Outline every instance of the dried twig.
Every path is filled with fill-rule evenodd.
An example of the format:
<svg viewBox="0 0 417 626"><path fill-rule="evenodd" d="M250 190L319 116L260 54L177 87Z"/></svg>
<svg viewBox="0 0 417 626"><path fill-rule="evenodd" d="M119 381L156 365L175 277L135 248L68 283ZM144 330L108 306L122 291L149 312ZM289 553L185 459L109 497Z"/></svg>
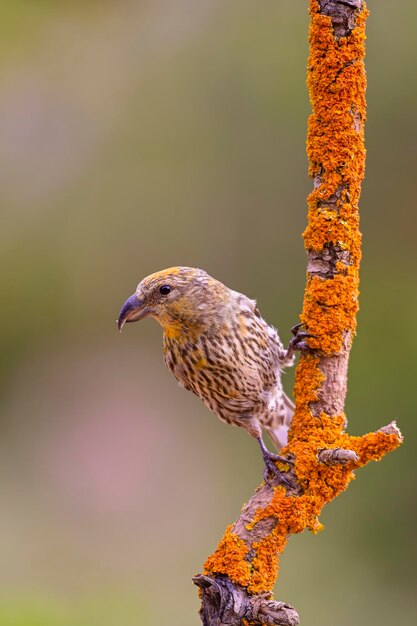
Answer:
<svg viewBox="0 0 417 626"><path fill-rule="evenodd" d="M289 535L309 529L316 533L321 527L318 518L323 506L348 487L354 470L398 447L403 437L394 422L376 432L353 438L347 434L344 412L349 351L356 327L360 254L358 203L364 171L365 74L363 66L366 10L363 0L311 0L310 53L308 72L308 82L313 111L309 121L308 153L314 188L308 199L309 207L308 225L304 237L308 258L306 291L301 319L313 337L309 339L309 352L303 355L297 367L295 388L296 410L292 424L288 446L282 452L295 461L293 465L281 465L292 487L263 484L244 507L236 522L227 529L215 552L206 562L204 575L196 576L194 580L201 590L202 601L201 616L204 626L214 626L247 624L296 625L299 617L293 607L271 600L271 592L278 574L278 560Z"/></svg>

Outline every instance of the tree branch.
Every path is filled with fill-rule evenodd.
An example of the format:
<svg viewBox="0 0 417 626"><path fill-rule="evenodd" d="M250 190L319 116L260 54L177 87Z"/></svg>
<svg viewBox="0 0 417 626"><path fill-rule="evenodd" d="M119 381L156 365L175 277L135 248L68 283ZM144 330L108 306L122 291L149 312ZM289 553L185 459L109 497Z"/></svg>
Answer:
<svg viewBox="0 0 417 626"><path fill-rule="evenodd" d="M307 149L314 188L308 199L308 223L304 236L307 257L307 281L301 319L313 338L308 339L310 351L303 355L297 367L294 392L296 407L289 435L289 442L283 452L294 464L279 464L292 487L285 488L277 483L260 485L233 525L228 527L216 550L205 562L205 573L194 578L201 591L202 605L200 613L204 626L252 624L298 624L298 615L291 606L271 600L271 592L278 574L278 560L290 535L308 529L315 533L322 528L318 518L323 506L347 488L355 470L393 450L402 443L402 436L394 422L373 433L354 438L345 433L346 421L344 413L349 352L356 328L356 314L358 306L359 265L361 256L358 205L365 158L364 142L365 100L364 41L367 12L363 0L311 0L310 51L308 71L308 83L313 112L309 120Z"/></svg>
<svg viewBox="0 0 417 626"><path fill-rule="evenodd" d="M318 451L317 457L320 462L329 465L334 465L339 464L344 465L350 462L357 462L359 459L357 453L352 450L346 450L339 448L335 448L331 449L323 449Z"/></svg>
<svg viewBox="0 0 417 626"><path fill-rule="evenodd" d="M234 584L226 577L218 577L214 578L203 575L198 575L193 578L194 583L201 589L202 601L202 608L200 612L203 626L211 626L215 624L239 625L245 622L269 625L279 624L281 626L296 626L299 621L298 615L294 609L285 603L270 601L267 596L257 595L249 596L243 587ZM222 622L218 622L220 613Z"/></svg>

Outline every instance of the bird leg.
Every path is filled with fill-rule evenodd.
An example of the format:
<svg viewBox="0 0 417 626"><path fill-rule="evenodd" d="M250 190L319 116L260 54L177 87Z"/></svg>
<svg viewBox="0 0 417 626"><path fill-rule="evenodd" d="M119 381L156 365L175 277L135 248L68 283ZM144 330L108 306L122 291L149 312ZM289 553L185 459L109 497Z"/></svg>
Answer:
<svg viewBox="0 0 417 626"><path fill-rule="evenodd" d="M265 482L268 484L272 484L269 478L269 474L278 477L280 481L288 487L292 487L292 485L287 479L284 475L282 471L277 468L276 463L278 461L288 464L293 464L293 461L269 451L266 447L261 435L257 439L261 448L263 458L265 463L264 476Z"/></svg>

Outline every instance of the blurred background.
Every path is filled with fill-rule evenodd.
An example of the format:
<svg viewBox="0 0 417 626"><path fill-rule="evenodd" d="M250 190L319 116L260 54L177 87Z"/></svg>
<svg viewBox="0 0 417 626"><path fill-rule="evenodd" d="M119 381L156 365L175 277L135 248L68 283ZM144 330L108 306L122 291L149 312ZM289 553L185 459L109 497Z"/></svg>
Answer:
<svg viewBox="0 0 417 626"><path fill-rule="evenodd" d="M306 262L301 235L306 223L306 196L310 189L305 152L306 121L310 110L306 86L308 2L191 0L71 0L3 0L0 4L0 159L2 303L1 311L0 536L0 626L45 626L196 625L199 602L191 580L261 479L262 465L258 448L245 432L220 424L193 395L180 390L162 363L161 331L151 319L117 333L115 322L120 306L143 276L173 264L198 265L234 288L256 298L265 317L278 327L285 343L301 309ZM360 471L354 484L322 513L325 533L292 537L284 556L276 596L298 608L304 624L350 626L359 614L361 624L412 623L416 616L416 474L411 442L415 439L416 262L417 42L415 35L417 4L405 0L399 13L391 1L370 2L367 57L368 84L367 171L361 202L364 245L358 337L352 350L347 407L350 433L361 434L397 418L407 443L387 458ZM287 373L284 383L290 392L294 373Z"/></svg>

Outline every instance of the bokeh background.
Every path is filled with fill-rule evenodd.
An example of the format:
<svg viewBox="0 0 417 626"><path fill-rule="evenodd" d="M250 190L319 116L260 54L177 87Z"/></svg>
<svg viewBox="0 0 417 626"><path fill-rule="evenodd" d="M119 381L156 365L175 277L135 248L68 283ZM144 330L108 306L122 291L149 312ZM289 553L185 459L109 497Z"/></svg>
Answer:
<svg viewBox="0 0 417 626"><path fill-rule="evenodd" d="M261 479L262 465L257 447L244 432L221 425L194 396L179 389L161 359L161 331L151 319L117 334L115 320L122 303L145 274L175 264L198 265L235 288L257 298L264 316L278 327L285 342L301 309L306 260L300 235L306 223L306 196L310 189L305 152L306 121L310 110L305 84L308 21L307 2L233 0L95 0L1 0L0 11L0 158L2 305L1 309L0 538L0 626L45 626L196 625L199 605L191 579ZM347 409L352 434L376 429L396 417L408 441L398 452L360 471L354 484L322 513L326 532L292 538L283 557L277 597L296 606L305 624L332 625L414 623L417 614L415 561L417 557L415 442L416 337L417 55L417 4L406 0L400 5L382 0L370 3L367 58L368 79L367 174L361 201L364 244L358 336L352 351ZM288 372L284 383L290 392L294 373Z"/></svg>

